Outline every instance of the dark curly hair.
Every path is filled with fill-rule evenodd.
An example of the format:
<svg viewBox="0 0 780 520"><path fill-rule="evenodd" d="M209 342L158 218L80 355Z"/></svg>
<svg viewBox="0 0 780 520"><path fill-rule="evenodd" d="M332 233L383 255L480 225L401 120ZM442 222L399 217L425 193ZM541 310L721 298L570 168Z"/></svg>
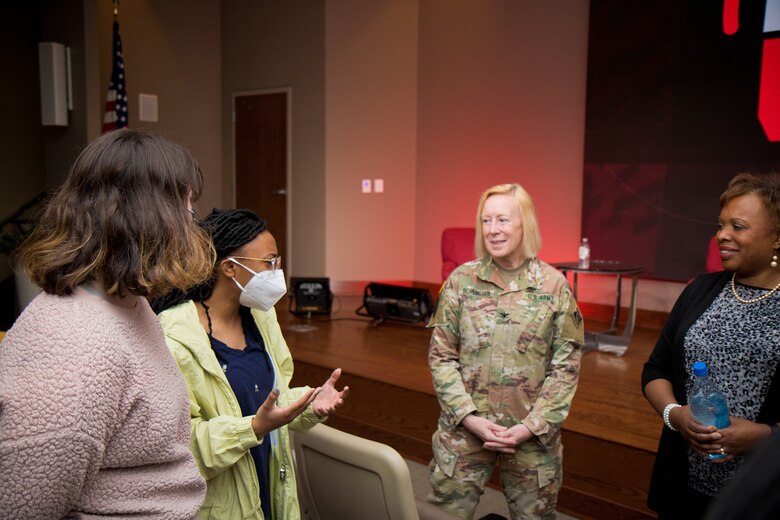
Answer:
<svg viewBox="0 0 780 520"><path fill-rule="evenodd" d="M733 178L720 198L721 208L723 208L727 202L737 197L751 193L755 193L762 202L772 223L778 228L780 228L780 174L775 173L771 173L759 175L750 173L740 173Z"/></svg>
<svg viewBox="0 0 780 520"><path fill-rule="evenodd" d="M152 302L152 306L155 312L159 313L169 308L188 300L202 302L211 296L217 278L216 267L220 261L230 256L240 253L240 249L267 229L267 222L250 209L215 209L201 222L202 228L210 235L216 254L216 263L211 276L207 281L186 291L176 290Z"/></svg>

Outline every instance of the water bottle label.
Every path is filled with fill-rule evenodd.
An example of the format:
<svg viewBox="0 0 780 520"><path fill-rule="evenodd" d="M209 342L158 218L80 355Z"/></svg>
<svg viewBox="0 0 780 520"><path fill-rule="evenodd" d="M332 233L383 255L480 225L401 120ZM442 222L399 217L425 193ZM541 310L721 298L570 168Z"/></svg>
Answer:
<svg viewBox="0 0 780 520"><path fill-rule="evenodd" d="M691 412L695 419L704 425L713 426L719 429L727 427L730 425L727 402L724 396L717 393L710 394L709 396L705 396L700 393L694 396L691 400Z"/></svg>

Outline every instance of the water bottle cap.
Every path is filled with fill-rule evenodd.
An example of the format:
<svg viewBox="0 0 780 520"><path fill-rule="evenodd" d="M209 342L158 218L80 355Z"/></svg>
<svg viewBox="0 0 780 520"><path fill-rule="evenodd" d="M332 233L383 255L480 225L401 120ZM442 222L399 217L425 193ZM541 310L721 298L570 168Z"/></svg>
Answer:
<svg viewBox="0 0 780 520"><path fill-rule="evenodd" d="M695 376L707 376L708 374L708 368L705 362L695 362L693 366L693 371Z"/></svg>

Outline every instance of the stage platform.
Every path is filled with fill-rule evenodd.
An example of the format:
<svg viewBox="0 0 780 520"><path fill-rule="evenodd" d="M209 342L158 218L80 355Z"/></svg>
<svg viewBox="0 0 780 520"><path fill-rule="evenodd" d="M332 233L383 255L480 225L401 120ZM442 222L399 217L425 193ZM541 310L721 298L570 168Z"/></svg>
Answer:
<svg viewBox="0 0 780 520"><path fill-rule="evenodd" d="M279 310L279 319L295 362L294 384L315 386L324 382L334 368L341 367L344 372L341 383L351 386L350 396L338 414L327 420L330 426L391 445L407 458L423 463L431 459L431 435L435 431L439 410L427 363L427 353L430 331L420 324L408 324L390 321L374 328L370 319L356 316L355 311L363 301L360 296L338 296L330 319L315 317L308 321ZM625 356L619 357L601 351L584 354L578 390L569 417L563 426L564 458L564 479L558 509L581 519L646 519L656 517L645 505L652 465L662 425L661 420L642 396L640 382L642 366L659 334L659 329L637 326ZM308 323L317 328L307 332L298 332L295 325ZM585 320L589 328L598 330L601 324Z"/></svg>

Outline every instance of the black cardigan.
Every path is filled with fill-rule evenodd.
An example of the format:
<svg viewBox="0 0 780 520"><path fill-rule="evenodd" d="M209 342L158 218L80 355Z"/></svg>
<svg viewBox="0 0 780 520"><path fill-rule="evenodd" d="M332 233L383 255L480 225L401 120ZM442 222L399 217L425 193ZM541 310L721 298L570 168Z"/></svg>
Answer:
<svg viewBox="0 0 780 520"><path fill-rule="evenodd" d="M733 275L728 270L699 276L686 287L675 304L650 357L644 366L642 377L642 390L651 380L666 379L671 381L676 401L683 405L687 404L685 385L687 374L684 358L684 339L689 329L710 305ZM655 511L674 505L687 485L688 472L687 461L687 444L681 435L664 426L657 451L648 498L648 506ZM758 423L770 423L780 421L780 380L777 371L773 376L768 392L757 419Z"/></svg>

